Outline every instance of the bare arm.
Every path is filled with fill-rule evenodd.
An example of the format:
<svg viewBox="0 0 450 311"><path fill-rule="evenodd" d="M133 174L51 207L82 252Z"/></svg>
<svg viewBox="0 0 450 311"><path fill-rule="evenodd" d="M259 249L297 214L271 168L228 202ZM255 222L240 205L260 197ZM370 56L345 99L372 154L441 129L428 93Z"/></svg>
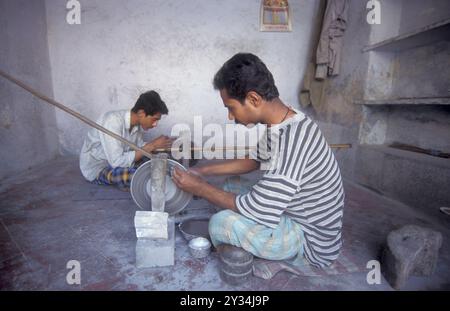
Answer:
<svg viewBox="0 0 450 311"><path fill-rule="evenodd" d="M181 189L188 192L205 199L213 204L222 208L237 211L237 209L235 201L236 195L232 193L224 191L208 183L201 178L188 172L185 172L176 168L175 169L172 177L175 184Z"/></svg>
<svg viewBox="0 0 450 311"><path fill-rule="evenodd" d="M211 164L201 167L197 167L191 168L191 170L198 173L203 176L220 175L224 175L245 174L253 171L259 168L260 164L256 161L252 159L238 159L234 160L225 161L220 163Z"/></svg>
<svg viewBox="0 0 450 311"><path fill-rule="evenodd" d="M196 194L214 205L218 206L225 209L229 209L236 212L238 211L236 205L235 201L236 195L233 193L227 192L215 187L208 183L206 183L198 190L200 191Z"/></svg>
<svg viewBox="0 0 450 311"><path fill-rule="evenodd" d="M171 145L173 141L174 140L166 136L161 136L151 142L148 143L141 147L143 149L149 153L151 153L160 148L169 148ZM140 151L136 151L135 154L135 162L139 161L143 156L143 153Z"/></svg>

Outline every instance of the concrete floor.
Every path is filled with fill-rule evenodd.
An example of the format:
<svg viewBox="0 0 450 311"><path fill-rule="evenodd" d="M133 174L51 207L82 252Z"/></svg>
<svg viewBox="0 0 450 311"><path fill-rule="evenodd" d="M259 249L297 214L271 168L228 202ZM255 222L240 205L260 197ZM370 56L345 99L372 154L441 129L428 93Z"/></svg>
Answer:
<svg viewBox="0 0 450 311"><path fill-rule="evenodd" d="M379 252L388 232L406 224L416 224L430 227L443 232L444 240L436 272L431 278L411 277L405 289L416 290L450 289L450 217L443 215L438 219L433 219L419 211L415 210L356 185L345 182L346 202L344 218L344 248L358 267L357 272L315 277L301 277L282 271L269 281L254 277L246 284L236 287L228 285L220 280L218 273L218 259L215 253L203 260L197 260L190 257L186 242L177 230L176 237L175 266L163 268L137 269L134 264L136 239L133 224L133 219L136 207L129 194L111 187L93 185L83 180L78 168L77 157L60 158L3 181L0 186L0 289L5 290L259 290L393 290L383 277L380 285L369 285L366 281L367 272L366 263L370 260L378 258ZM66 284L67 264L68 260L78 260L81 264L81 285L70 285ZM202 200L193 200L187 208L208 207L208 203Z"/></svg>

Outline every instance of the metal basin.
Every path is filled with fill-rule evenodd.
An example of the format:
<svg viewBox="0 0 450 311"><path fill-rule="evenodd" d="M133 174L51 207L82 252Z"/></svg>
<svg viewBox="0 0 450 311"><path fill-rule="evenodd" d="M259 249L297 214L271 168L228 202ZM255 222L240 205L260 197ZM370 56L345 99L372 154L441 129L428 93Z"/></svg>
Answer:
<svg viewBox="0 0 450 311"><path fill-rule="evenodd" d="M209 217L193 217L179 223L178 227L184 238L189 241L197 237L202 237L210 240L209 230L208 229L209 221Z"/></svg>
<svg viewBox="0 0 450 311"><path fill-rule="evenodd" d="M165 181L166 182L165 189L165 196L166 200L165 205L165 211L171 215L175 215L184 209L188 205L192 198L192 194L185 192L177 187L172 180L171 176L174 169L176 167L182 170L186 171L185 167L176 161L169 159L167 165L167 173ZM134 201L142 210L151 210L151 159L138 168L134 174L131 182L130 191Z"/></svg>

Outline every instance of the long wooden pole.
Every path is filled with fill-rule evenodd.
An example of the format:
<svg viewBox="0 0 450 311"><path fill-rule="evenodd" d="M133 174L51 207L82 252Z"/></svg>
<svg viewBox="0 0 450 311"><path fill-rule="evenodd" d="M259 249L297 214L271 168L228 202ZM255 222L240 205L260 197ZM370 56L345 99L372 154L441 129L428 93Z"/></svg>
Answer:
<svg viewBox="0 0 450 311"><path fill-rule="evenodd" d="M144 150L130 141L127 140L113 132L101 126L95 122L77 112L50 98L42 94L36 90L30 87L21 81L0 70L0 75L6 79L24 89L29 92L35 96L52 105L70 114L76 118L104 133L130 146L133 150L142 152L146 156L149 158L152 158L152 154ZM216 150L231 150L254 149L257 147L218 147L212 149ZM351 144L333 144L329 146L332 148L351 148ZM174 148L168 149L160 149L154 150L157 152L163 152L180 151ZM192 151L199 151L204 149L200 147L194 147L189 149Z"/></svg>
<svg viewBox="0 0 450 311"><path fill-rule="evenodd" d="M1 76L29 92L35 96L52 105L70 114L76 118L104 133L130 146L133 150L142 152L146 156L149 158L152 158L152 154L144 150L138 146L113 132L101 126L95 122L91 120L77 112L50 98L42 94L19 80L0 70L0 74Z"/></svg>
<svg viewBox="0 0 450 311"><path fill-rule="evenodd" d="M231 146L226 146L228 147L221 147L211 148L211 151L220 150L224 151L235 150L245 150L256 149L256 146L245 147L239 146L235 147ZM339 149L340 148L350 148L353 146L350 144L331 144L330 147ZM167 149L156 149L155 152L163 152L182 151L176 148L169 148ZM205 150L205 148L199 147L192 147L187 150L192 151L200 151Z"/></svg>

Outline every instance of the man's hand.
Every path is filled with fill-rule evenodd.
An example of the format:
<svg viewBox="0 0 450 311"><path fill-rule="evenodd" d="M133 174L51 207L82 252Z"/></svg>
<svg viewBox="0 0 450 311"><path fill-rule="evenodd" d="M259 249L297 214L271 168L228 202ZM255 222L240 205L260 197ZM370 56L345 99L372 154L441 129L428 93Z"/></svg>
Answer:
<svg viewBox="0 0 450 311"><path fill-rule="evenodd" d="M166 136L161 136L151 142L147 143L144 146L140 147L145 151L149 153L153 153L154 152L158 149L170 149L174 139L170 138ZM144 155L141 151L136 151L135 156L135 162L141 160Z"/></svg>
<svg viewBox="0 0 450 311"><path fill-rule="evenodd" d="M235 202L236 195L232 193L226 192L210 184L205 181L200 177L191 172L186 172L179 169L175 167L172 178L174 182L179 188L196 196L201 197L207 200L211 203L219 207L229 209L238 212Z"/></svg>
<svg viewBox="0 0 450 311"><path fill-rule="evenodd" d="M145 145L141 147L144 150L149 153L152 153L154 150L153 144L151 143L146 143Z"/></svg>
<svg viewBox="0 0 450 311"><path fill-rule="evenodd" d="M197 175L191 172L186 172L179 169L175 167L172 178L177 187L185 191L193 194L201 197L201 193L207 183L203 179Z"/></svg>
<svg viewBox="0 0 450 311"><path fill-rule="evenodd" d="M167 149L171 148L174 139L163 135L164 136L160 136L154 140L150 143L152 145L153 149L153 151L159 149Z"/></svg>

